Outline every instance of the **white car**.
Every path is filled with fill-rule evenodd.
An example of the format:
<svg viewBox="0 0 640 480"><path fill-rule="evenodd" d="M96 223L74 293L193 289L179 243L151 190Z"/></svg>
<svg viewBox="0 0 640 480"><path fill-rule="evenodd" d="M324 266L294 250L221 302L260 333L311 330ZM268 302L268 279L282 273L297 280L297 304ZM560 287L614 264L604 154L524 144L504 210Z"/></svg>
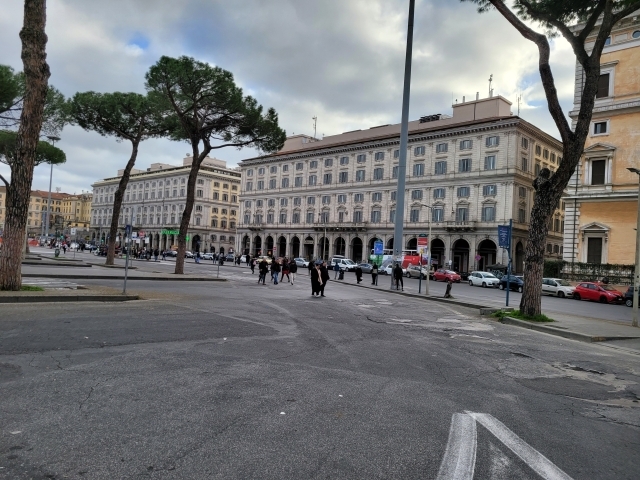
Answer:
<svg viewBox="0 0 640 480"><path fill-rule="evenodd" d="M209 252L201 255L201 258L204 260L213 260L213 254Z"/></svg>
<svg viewBox="0 0 640 480"><path fill-rule="evenodd" d="M565 280L561 279L553 278L543 278L542 285L542 294L557 296L561 298L569 297L572 298L575 290L575 287Z"/></svg>
<svg viewBox="0 0 640 480"><path fill-rule="evenodd" d="M477 286L497 288L501 281L493 274L488 272L474 271L468 277L470 286Z"/></svg>
<svg viewBox="0 0 640 480"><path fill-rule="evenodd" d="M391 275L392 275L393 269L393 264L389 264L380 268L379 271L380 274ZM403 276L407 276L407 269L402 268Z"/></svg>
<svg viewBox="0 0 640 480"><path fill-rule="evenodd" d="M297 266L299 267L308 268L309 264L309 261L299 257L300 258L294 258L294 260Z"/></svg>

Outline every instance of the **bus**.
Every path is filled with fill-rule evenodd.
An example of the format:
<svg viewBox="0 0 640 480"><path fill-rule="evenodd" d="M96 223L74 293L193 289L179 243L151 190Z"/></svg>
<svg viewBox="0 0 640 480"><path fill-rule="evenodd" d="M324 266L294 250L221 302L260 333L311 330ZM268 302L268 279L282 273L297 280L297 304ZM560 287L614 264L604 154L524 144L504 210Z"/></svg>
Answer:
<svg viewBox="0 0 640 480"><path fill-rule="evenodd" d="M419 265L421 262L420 256L417 250L403 250L401 254L401 266L404 270L410 265ZM384 249L382 256L374 255L374 250L371 249L369 259L370 263L377 263L378 265L385 264L393 260L394 256L393 249ZM421 263L425 264L427 260L424 256ZM381 262L379 257L382 257Z"/></svg>

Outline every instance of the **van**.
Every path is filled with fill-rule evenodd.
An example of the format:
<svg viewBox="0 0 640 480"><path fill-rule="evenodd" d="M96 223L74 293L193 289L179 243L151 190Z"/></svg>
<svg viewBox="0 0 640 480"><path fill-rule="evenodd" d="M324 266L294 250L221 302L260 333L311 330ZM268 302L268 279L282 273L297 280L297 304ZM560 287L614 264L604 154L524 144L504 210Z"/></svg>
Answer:
<svg viewBox="0 0 640 480"><path fill-rule="evenodd" d="M354 271L357 265L352 259L348 259L343 256L337 255L331 258L330 268L332 271L335 267L335 264L338 264L341 271Z"/></svg>

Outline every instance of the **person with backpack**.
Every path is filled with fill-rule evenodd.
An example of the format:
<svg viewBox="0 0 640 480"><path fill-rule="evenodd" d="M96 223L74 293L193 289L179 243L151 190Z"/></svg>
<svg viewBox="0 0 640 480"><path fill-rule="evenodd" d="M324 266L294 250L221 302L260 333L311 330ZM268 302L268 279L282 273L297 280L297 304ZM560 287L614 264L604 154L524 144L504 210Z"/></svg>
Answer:
<svg viewBox="0 0 640 480"><path fill-rule="evenodd" d="M292 259L289 263L289 272L291 276L290 281L290 285L294 285L295 276L298 268L296 262Z"/></svg>

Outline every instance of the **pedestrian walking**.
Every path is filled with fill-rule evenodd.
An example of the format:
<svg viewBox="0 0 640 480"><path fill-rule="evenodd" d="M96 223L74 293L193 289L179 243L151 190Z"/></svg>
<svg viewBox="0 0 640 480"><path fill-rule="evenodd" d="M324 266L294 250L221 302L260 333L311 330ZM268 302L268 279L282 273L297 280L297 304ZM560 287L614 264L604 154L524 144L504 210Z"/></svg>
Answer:
<svg viewBox="0 0 640 480"><path fill-rule="evenodd" d="M251 258L250 265L251 271L253 275L255 272L255 268L257 264L257 262L256 258Z"/></svg>
<svg viewBox="0 0 640 480"><path fill-rule="evenodd" d="M162 252L162 260L165 261L166 261L166 249L163 249Z"/></svg>
<svg viewBox="0 0 640 480"><path fill-rule="evenodd" d="M290 272L289 267L289 262L287 258L285 257L283 261L282 268L282 273L281 277L280 282L284 282L284 277L286 274L288 283L291 283L291 281L289 273Z"/></svg>
<svg viewBox="0 0 640 480"><path fill-rule="evenodd" d="M66 243L64 243L62 244L63 254L67 255L66 254L67 247Z"/></svg>
<svg viewBox="0 0 640 480"><path fill-rule="evenodd" d="M157 262L158 260L159 254L159 250L156 248L154 251L154 261Z"/></svg>
<svg viewBox="0 0 640 480"><path fill-rule="evenodd" d="M371 285L377 285L378 269L378 268L377 264L374 263L371 271L372 281Z"/></svg>
<svg viewBox="0 0 640 480"><path fill-rule="evenodd" d="M327 266L326 261L325 263L324 261L320 267L320 276L321 282L320 291L321 295L319 296L325 297L324 293L326 285L330 277Z"/></svg>
<svg viewBox="0 0 640 480"><path fill-rule="evenodd" d="M294 285L295 275L296 277L297 268L298 268L296 263L293 259L289 264L289 272L291 276L290 283L292 285Z"/></svg>
<svg viewBox="0 0 640 480"><path fill-rule="evenodd" d="M393 277L395 281L396 289L397 291L401 286L403 292L403 269L397 262L393 269Z"/></svg>
<svg viewBox="0 0 640 480"><path fill-rule="evenodd" d="M311 259L308 264L308 267L309 275L311 275L313 267L314 269L315 267L315 265L313 261Z"/></svg>
<svg viewBox="0 0 640 480"><path fill-rule="evenodd" d="M340 268L338 262L337 262L333 265L334 275L334 279L336 279L337 278L340 271Z"/></svg>
<svg viewBox="0 0 640 480"><path fill-rule="evenodd" d="M312 291L312 296L319 296L321 288L321 281L319 265L313 265L310 269L310 275Z"/></svg>
<svg viewBox="0 0 640 480"><path fill-rule="evenodd" d="M355 274L357 282L358 285L361 282L362 278L362 269L360 265L357 265L355 269Z"/></svg>
<svg viewBox="0 0 640 480"><path fill-rule="evenodd" d="M278 284L278 278L281 268L280 270L280 265L277 260L274 259L272 262L271 267L272 280L275 286L276 285Z"/></svg>
<svg viewBox="0 0 640 480"><path fill-rule="evenodd" d="M258 283L259 285L262 280L262 284L265 285L266 276L268 272L269 268L268 263L267 265L266 259L264 259L260 262L259 267L259 278Z"/></svg>
<svg viewBox="0 0 640 480"><path fill-rule="evenodd" d="M449 279L447 283L446 292L445 290L444 298L453 298L451 294L452 285L452 281Z"/></svg>
<svg viewBox="0 0 640 480"><path fill-rule="evenodd" d="M248 254L246 254L245 257L246 264L247 266L251 266L252 264L252 257ZM253 274L253 270L252 268L252 272Z"/></svg>
<svg viewBox="0 0 640 480"><path fill-rule="evenodd" d="M201 256L200 251L197 251L195 257L195 263L201 263Z"/></svg>

